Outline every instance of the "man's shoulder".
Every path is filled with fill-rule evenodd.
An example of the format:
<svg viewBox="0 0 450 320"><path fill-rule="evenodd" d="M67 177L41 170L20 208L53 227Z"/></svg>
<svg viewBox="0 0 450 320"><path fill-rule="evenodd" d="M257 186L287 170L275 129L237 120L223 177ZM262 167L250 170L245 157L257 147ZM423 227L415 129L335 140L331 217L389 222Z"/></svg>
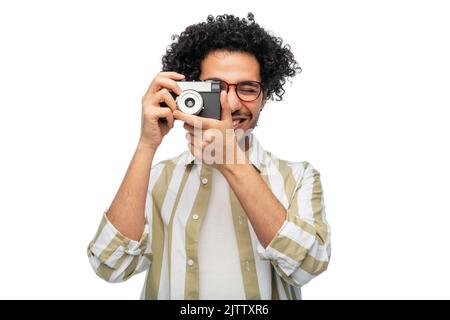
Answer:
<svg viewBox="0 0 450 320"><path fill-rule="evenodd" d="M277 168L280 172L291 171L301 173L299 172L303 172L308 169L313 167L311 163L307 161L296 161L284 159L282 159L278 157L272 153L268 151L266 151L265 164L268 167L273 167Z"/></svg>
<svg viewBox="0 0 450 320"><path fill-rule="evenodd" d="M265 161L265 171L268 176L279 176L281 180L286 182L291 181L295 181L300 184L305 179L320 179L321 173L308 161L295 161L283 159L280 158L267 151L266 150Z"/></svg>

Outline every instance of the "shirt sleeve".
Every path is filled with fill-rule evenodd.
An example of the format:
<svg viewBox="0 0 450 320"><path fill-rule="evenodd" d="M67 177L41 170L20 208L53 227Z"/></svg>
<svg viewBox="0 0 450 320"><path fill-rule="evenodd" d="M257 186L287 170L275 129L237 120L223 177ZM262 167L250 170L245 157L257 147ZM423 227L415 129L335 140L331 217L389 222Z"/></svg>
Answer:
<svg viewBox="0 0 450 320"><path fill-rule="evenodd" d="M262 258L271 260L273 267L283 280L292 285L299 288L327 269L331 254L330 233L330 227L326 220L324 200L320 174L311 164L304 162L303 175L299 179L288 207L286 219L274 238L266 248L259 244L258 253Z"/></svg>
<svg viewBox="0 0 450 320"><path fill-rule="evenodd" d="M149 268L152 258L148 243L149 233L149 226L146 219L143 235L140 240L136 241L129 239L121 234L112 224L108 219L105 211L96 235L90 243L88 247L88 255L91 266L99 277L109 282L121 282L127 280L133 275L141 272Z"/></svg>

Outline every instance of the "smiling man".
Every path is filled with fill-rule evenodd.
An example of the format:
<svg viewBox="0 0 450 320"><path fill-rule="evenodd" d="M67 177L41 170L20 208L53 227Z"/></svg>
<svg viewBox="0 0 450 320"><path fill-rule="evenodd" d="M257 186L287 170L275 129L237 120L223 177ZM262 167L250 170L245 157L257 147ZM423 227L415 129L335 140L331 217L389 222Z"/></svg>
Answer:
<svg viewBox="0 0 450 320"><path fill-rule="evenodd" d="M269 34L255 22L251 14L245 19L227 15L215 17L209 16L206 22L190 26L176 38L163 57L163 71L154 78L142 100L142 122L139 142L124 179L112 203L104 215L97 233L87 249L92 267L100 277L110 282L124 281L141 271L148 271L141 297L147 299L300 299L302 286L327 268L330 256L330 230L326 219L320 175L310 163L280 160L261 146L252 133L267 100L275 97L281 101L285 79L295 75L300 69L287 45L282 46L282 40ZM221 119L214 119L201 117L181 112L170 92L180 95L181 90L178 84L179 80L220 80ZM189 150L176 157L153 165L153 158L163 139L177 121L183 121ZM206 151L214 156L212 161L207 161L204 156ZM169 108L162 108L160 103L165 103Z"/></svg>

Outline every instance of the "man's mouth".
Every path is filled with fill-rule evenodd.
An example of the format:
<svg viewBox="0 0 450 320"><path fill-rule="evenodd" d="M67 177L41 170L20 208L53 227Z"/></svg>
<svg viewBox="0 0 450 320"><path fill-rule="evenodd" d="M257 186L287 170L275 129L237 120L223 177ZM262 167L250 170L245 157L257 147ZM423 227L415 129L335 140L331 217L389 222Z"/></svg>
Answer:
<svg viewBox="0 0 450 320"><path fill-rule="evenodd" d="M235 130L239 128L241 128L245 125L248 120L248 118L246 117L233 117L232 121L233 127Z"/></svg>

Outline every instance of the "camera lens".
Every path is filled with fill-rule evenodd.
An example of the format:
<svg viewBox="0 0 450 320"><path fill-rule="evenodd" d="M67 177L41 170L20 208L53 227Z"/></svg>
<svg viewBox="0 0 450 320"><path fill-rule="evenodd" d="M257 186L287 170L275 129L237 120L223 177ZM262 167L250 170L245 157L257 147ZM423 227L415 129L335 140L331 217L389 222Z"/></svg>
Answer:
<svg viewBox="0 0 450 320"><path fill-rule="evenodd" d="M193 108L191 107L195 106L195 100L192 98L187 98L185 101L185 106L189 108Z"/></svg>
<svg viewBox="0 0 450 320"><path fill-rule="evenodd" d="M198 114L202 111L203 107L203 99L200 93L194 90L190 89L186 90L185 90L177 97L176 102L179 110L185 113L194 115Z"/></svg>

